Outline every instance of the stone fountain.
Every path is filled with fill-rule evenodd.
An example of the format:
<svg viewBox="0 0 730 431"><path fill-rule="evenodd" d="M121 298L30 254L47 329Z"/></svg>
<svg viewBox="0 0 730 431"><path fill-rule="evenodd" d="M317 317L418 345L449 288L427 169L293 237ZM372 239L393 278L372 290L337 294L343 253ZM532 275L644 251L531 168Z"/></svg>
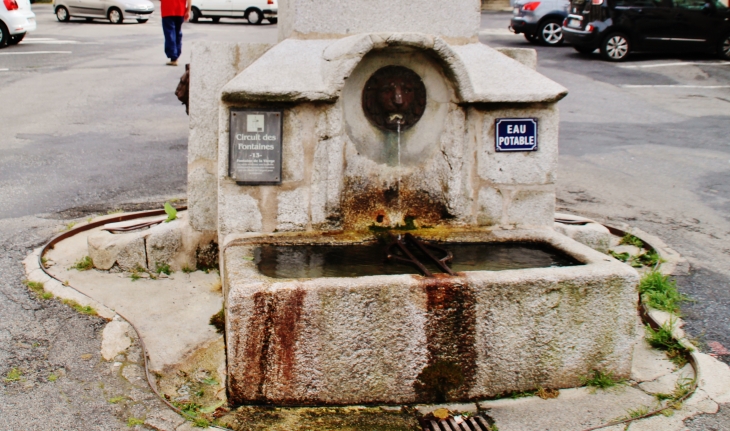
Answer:
<svg viewBox="0 0 730 431"><path fill-rule="evenodd" d="M364 1L360 0L280 0L279 43L272 44L196 42L193 49L191 72L189 163L189 225L201 237L217 236L225 299L229 398L235 403L262 403L283 405L389 403L481 399L513 391L579 386L581 377L597 369L627 378L636 334L637 275L632 269L553 230L559 116L557 104L567 90L535 71L535 53L529 50L496 50L478 42L479 0ZM472 270L426 277L418 272L382 275L279 278L261 273L262 248L278 246L295 247L337 247L378 243L379 232L406 230L414 236L446 248L451 244L527 244L560 252L577 264L499 270ZM275 262L281 267L314 263L287 259Z"/></svg>

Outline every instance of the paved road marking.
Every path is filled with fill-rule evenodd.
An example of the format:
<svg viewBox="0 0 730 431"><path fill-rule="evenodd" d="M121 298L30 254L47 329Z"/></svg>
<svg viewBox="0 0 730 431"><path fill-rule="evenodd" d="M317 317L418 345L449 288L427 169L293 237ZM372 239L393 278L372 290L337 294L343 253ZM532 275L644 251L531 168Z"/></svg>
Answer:
<svg viewBox="0 0 730 431"><path fill-rule="evenodd" d="M7 68L0 68L0 71L9 71L9 69Z"/></svg>
<svg viewBox="0 0 730 431"><path fill-rule="evenodd" d="M513 33L506 28L504 29L487 29L481 30L477 33L480 35L516 35Z"/></svg>
<svg viewBox="0 0 730 431"><path fill-rule="evenodd" d="M627 88L692 88L709 89L713 89L730 88L730 85L681 85L676 85L620 85L620 87Z"/></svg>
<svg viewBox="0 0 730 431"><path fill-rule="evenodd" d="M0 52L0 55L22 55L43 54L70 54L73 52L69 51L30 51L26 52Z"/></svg>
<svg viewBox="0 0 730 431"><path fill-rule="evenodd" d="M634 65L621 65L617 67L624 68L653 68L660 67L681 66L696 65L719 66L725 66L730 65L730 62L677 62L673 63L662 63L656 64Z"/></svg>

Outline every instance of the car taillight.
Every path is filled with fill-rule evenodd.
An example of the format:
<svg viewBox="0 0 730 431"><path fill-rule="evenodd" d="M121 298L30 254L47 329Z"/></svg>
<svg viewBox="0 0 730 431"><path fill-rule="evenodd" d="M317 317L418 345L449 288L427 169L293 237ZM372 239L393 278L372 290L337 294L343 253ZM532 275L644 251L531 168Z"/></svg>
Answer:
<svg viewBox="0 0 730 431"><path fill-rule="evenodd" d="M604 2L604 0L592 0L591 3L593 5L602 5Z"/></svg>
<svg viewBox="0 0 730 431"><path fill-rule="evenodd" d="M568 18L565 18L562 24L562 26L567 27L568 23Z"/></svg>
<svg viewBox="0 0 730 431"><path fill-rule="evenodd" d="M588 24L585 29L585 31L590 32L592 32L594 30L594 26L590 24Z"/></svg>
<svg viewBox="0 0 730 431"><path fill-rule="evenodd" d="M18 5L16 1L17 0L3 0L5 6L8 11L16 10L18 9Z"/></svg>
<svg viewBox="0 0 730 431"><path fill-rule="evenodd" d="M267 4L269 5L273 5L274 4L274 0L267 0Z"/></svg>
<svg viewBox="0 0 730 431"><path fill-rule="evenodd" d="M521 8L525 11L533 11L537 9L537 8L540 4L540 2L530 2L528 3L527 3Z"/></svg>

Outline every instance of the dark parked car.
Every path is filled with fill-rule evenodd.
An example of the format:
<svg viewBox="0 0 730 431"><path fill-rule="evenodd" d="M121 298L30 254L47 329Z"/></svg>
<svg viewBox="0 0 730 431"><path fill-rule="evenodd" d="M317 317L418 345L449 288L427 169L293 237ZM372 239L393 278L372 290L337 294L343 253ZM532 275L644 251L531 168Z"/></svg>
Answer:
<svg viewBox="0 0 730 431"><path fill-rule="evenodd" d="M591 53L598 47L604 59L612 61L622 61L633 51L693 51L714 52L724 59L730 60L730 10L718 0L572 0L569 14L562 27L565 40L581 53Z"/></svg>

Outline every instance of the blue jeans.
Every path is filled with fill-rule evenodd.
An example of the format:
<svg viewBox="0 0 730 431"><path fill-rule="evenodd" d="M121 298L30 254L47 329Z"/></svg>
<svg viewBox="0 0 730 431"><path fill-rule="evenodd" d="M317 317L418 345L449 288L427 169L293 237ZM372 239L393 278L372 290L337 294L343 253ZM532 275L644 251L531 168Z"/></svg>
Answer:
<svg viewBox="0 0 730 431"><path fill-rule="evenodd" d="M180 57L182 49L182 32L181 30L184 19L182 16L171 16L167 17L162 17L162 24L165 41L164 47L166 55L170 60L175 61Z"/></svg>

